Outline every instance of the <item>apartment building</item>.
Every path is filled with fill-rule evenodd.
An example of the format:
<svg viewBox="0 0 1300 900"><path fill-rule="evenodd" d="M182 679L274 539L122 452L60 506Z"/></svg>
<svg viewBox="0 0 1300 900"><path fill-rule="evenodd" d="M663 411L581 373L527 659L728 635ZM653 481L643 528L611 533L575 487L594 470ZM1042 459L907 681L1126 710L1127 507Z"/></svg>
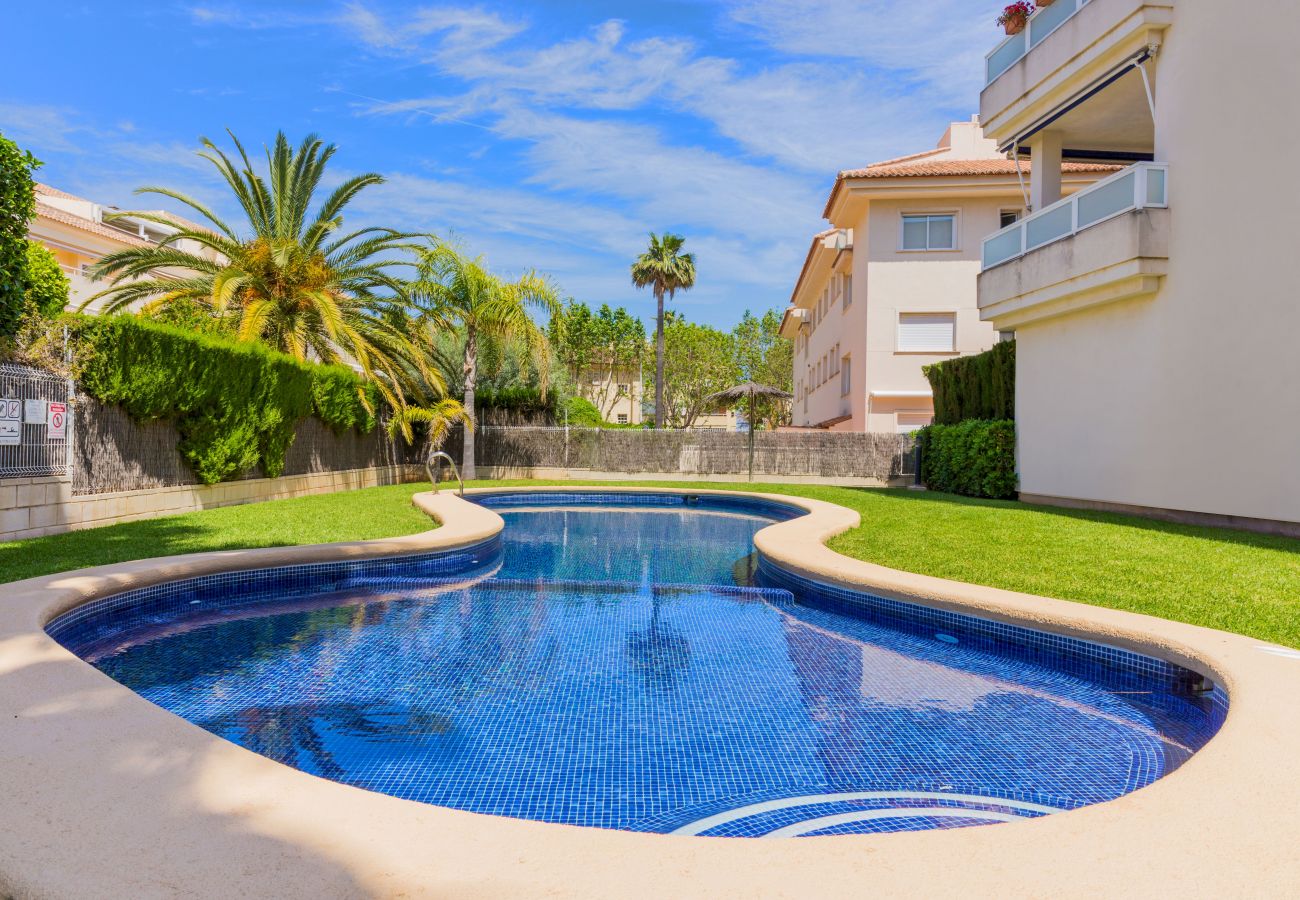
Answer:
<svg viewBox="0 0 1300 900"><path fill-rule="evenodd" d="M177 224L175 228L133 217L109 219L104 216L118 210L40 183L35 186L35 213L28 226L29 238L46 246L54 255L70 282L68 309L77 310L84 301L108 287L106 282L92 283L88 274L91 267L106 255L128 248L154 245L168 238L183 227L199 227L167 213ZM180 246L192 252L199 252L199 247L191 242L182 242ZM101 305L97 302L87 311L98 312Z"/></svg>
<svg viewBox="0 0 1300 900"><path fill-rule="evenodd" d="M987 57L980 119L999 150L1032 162L1029 216L985 236L977 291L981 318L997 330L1016 334L1018 449L1022 497L1033 501L1137 511L1159 516L1300 533L1300 301L1300 237L1286 222L1300 195L1286 158L1300 143L1300 119L1287 100L1300 82L1300 3L1270 0L1234 7L1198 0L1059 0L1038 10L1023 33L997 43ZM1126 168L1069 197L1053 174L1059 161L1120 163Z"/></svg>
<svg viewBox="0 0 1300 900"><path fill-rule="evenodd" d="M953 123L933 149L839 173L823 214L831 226L813 238L782 323L781 334L794 342L793 426L849 431L908 432L931 423L934 399L922 369L927 364L988 349L998 338L996 328L980 318L976 295L981 237L1022 216L1032 162L1015 163L983 134L977 121ZM1060 163L1056 179L1064 192L1080 190L1115 170L1111 165Z"/></svg>

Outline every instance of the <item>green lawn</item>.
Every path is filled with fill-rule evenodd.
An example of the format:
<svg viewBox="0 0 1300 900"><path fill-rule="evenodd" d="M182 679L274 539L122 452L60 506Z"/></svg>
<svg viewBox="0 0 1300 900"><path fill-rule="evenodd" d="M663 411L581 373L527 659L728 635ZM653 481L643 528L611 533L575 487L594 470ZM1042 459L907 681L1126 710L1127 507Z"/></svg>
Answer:
<svg viewBox="0 0 1300 900"><path fill-rule="evenodd" d="M760 484L751 488L813 497L857 509L863 516L863 526L832 541L831 547L847 555L910 571L1135 611L1246 634L1300 648L1300 540L1234 531L1173 525L1134 517L1031 506L1014 502L986 501L922 492ZM428 520L409 505L409 496L423 486L407 485L226 508L0 545L0 582L121 560L194 551L375 538L411 533L429 527ZM690 483L696 487L748 488L744 485ZM544 482L496 482L492 485L537 484Z"/></svg>

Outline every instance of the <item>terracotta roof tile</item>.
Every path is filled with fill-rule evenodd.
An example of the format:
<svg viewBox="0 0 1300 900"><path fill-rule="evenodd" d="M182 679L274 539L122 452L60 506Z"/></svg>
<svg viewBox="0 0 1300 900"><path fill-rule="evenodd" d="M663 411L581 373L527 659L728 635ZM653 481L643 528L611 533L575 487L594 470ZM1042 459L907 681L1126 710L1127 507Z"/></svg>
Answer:
<svg viewBox="0 0 1300 900"><path fill-rule="evenodd" d="M837 179L858 178L1002 175L1014 175L1017 171L1015 161L1008 159L985 159L979 160L946 159L923 162L903 163L892 161L873 164L861 169L841 171ZM1064 173L1108 173L1123 168L1119 165L1065 162L1061 165ZM1031 172L1032 162L1024 159L1021 163L1020 170L1025 173Z"/></svg>
<svg viewBox="0 0 1300 900"><path fill-rule="evenodd" d="M216 233L211 227L188 219L166 210L131 210L135 212L146 212L163 217L181 229L201 231L209 233ZM89 203L96 202L38 182L33 185L38 198L43 195ZM121 212L126 211L113 207L104 207L114 212Z"/></svg>
<svg viewBox="0 0 1300 900"><path fill-rule="evenodd" d="M38 182L34 184L35 193L39 195L43 194L50 196L86 202L93 202L83 198Z"/></svg>
<svg viewBox="0 0 1300 900"><path fill-rule="evenodd" d="M846 170L839 172L823 211L823 218L829 218L832 206L845 181L853 179L939 177L1016 176L1016 163L1010 159L942 159L923 161L909 161L931 153L878 162L861 169ZM1124 166L1109 164L1064 162L1061 171L1067 174L1083 174L1092 173L1103 175L1119 170ZM1027 179L1032 169L1031 160L1021 160L1020 171Z"/></svg>
<svg viewBox="0 0 1300 900"><path fill-rule="evenodd" d="M38 199L35 205L36 217L54 221L127 244L146 247L155 245L145 240L99 222L84 218L46 204Z"/></svg>

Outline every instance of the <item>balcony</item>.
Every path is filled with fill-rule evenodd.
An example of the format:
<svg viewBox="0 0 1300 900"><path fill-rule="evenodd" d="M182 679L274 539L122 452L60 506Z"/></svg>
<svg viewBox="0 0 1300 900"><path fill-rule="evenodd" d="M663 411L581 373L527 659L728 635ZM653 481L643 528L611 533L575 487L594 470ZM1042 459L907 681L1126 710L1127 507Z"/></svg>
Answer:
<svg viewBox="0 0 1300 900"><path fill-rule="evenodd" d="M1029 51L1086 5L1091 0L1056 0L1049 5L1040 6L1030 18L1026 27L1021 33L1008 37L986 56L986 86L1024 57Z"/></svg>
<svg viewBox="0 0 1300 900"><path fill-rule="evenodd" d="M1143 77L1133 64L1157 56L1174 18L1174 0L1057 0L1031 15L1027 29L998 45L986 58L986 83L980 95L980 118L985 134L1007 150L1018 141L1023 145L1050 121L1050 129L1061 133L1064 148L1076 150L1102 149L1133 152L1135 159L1150 159L1154 142L1152 115ZM1150 62L1146 76L1151 76L1156 65Z"/></svg>
<svg viewBox="0 0 1300 900"><path fill-rule="evenodd" d="M1010 225L985 239L982 248L982 268L986 270L1024 255L1032 250L1069 237L1118 215L1138 209L1167 207L1167 178L1168 168L1166 164L1140 163L1121 171Z"/></svg>
<svg viewBox="0 0 1300 900"><path fill-rule="evenodd" d="M1168 255L1168 165L1140 162L987 237L982 248L983 269L978 281L978 301L981 318L1002 331L1091 306L1155 294L1166 271Z"/></svg>

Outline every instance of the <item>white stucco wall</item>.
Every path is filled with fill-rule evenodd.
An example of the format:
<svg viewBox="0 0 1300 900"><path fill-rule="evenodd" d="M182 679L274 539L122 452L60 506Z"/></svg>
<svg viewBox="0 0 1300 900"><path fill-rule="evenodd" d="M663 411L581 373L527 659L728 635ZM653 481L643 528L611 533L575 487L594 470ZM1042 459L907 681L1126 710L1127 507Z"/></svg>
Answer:
<svg viewBox="0 0 1300 900"><path fill-rule="evenodd" d="M956 202L944 199L872 201L869 212L873 226L862 262L862 278L868 298L865 338L866 389L877 392L926 392L930 386L921 369L932 363L989 349L998 337L991 325L979 319L976 290L981 240L986 234L997 230L1000 210L1019 207L1017 197L972 198ZM898 351L897 334L900 313L953 312L956 318L955 352L943 354L902 353ZM949 251L901 251L901 222L903 214L951 212L957 215L957 249ZM879 397L870 398L867 431L895 431L898 411L933 411L931 397Z"/></svg>
<svg viewBox="0 0 1300 900"><path fill-rule="evenodd" d="M1293 49L1300 34L1300 4L1276 0L1251 4L1249 15L1229 15L1214 4L1178 0L1156 72L1156 160L1170 163L1170 224L1168 277L1152 299L1109 305L1018 329L1017 404L1023 493L1270 520L1300 521L1300 240L1293 225L1300 195L1289 152L1300 144L1300 122L1282 87L1300 85L1300 58Z"/></svg>

